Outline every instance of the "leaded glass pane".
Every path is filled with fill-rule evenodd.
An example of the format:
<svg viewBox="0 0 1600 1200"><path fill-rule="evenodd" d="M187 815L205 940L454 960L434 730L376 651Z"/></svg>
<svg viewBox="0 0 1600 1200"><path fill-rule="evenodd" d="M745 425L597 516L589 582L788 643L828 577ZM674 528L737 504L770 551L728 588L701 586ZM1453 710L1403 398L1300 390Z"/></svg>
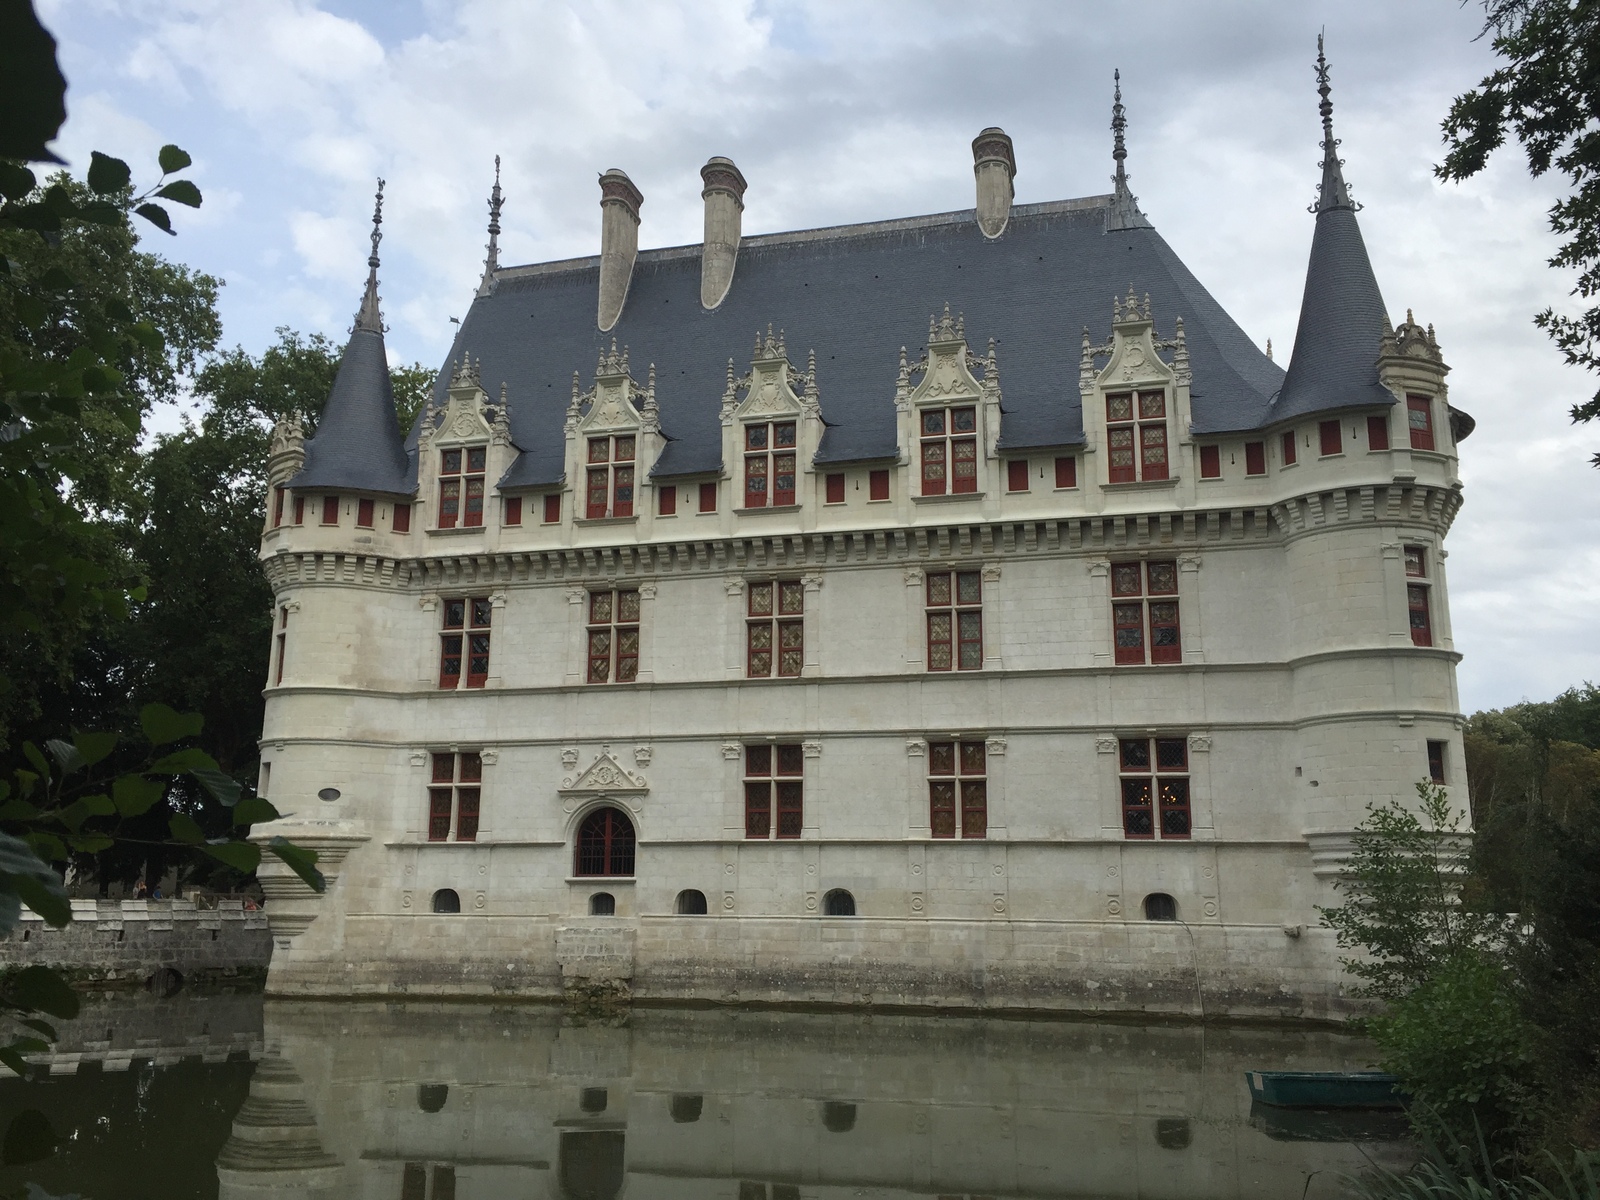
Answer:
<svg viewBox="0 0 1600 1200"><path fill-rule="evenodd" d="M803 604L804 588L801 581L784 581L779 585L780 597L780 612L784 615L797 615L803 612Z"/></svg>
<svg viewBox="0 0 1600 1200"><path fill-rule="evenodd" d="M762 582L749 584L749 612L751 616L769 616L773 614L774 586L769 582Z"/></svg>
<svg viewBox="0 0 1600 1200"><path fill-rule="evenodd" d="M1120 744L1120 756L1122 769L1126 771L1149 771L1151 765L1149 743L1146 739L1121 739Z"/></svg>
<svg viewBox="0 0 1600 1200"><path fill-rule="evenodd" d="M640 618L640 593L636 590L624 590L617 593L618 623L631 622L637 622Z"/></svg>
<svg viewBox="0 0 1600 1200"><path fill-rule="evenodd" d="M590 618L591 622L598 624L611 623L613 611L613 593L609 591L590 593L590 605L591 609Z"/></svg>
<svg viewBox="0 0 1600 1200"><path fill-rule="evenodd" d="M970 433L976 431L976 409L969 407L951 409L951 433Z"/></svg>
<svg viewBox="0 0 1600 1200"><path fill-rule="evenodd" d="M1121 563L1112 565L1112 594L1116 596L1137 596L1141 594L1141 582L1140 565L1136 563Z"/></svg>
<svg viewBox="0 0 1600 1200"><path fill-rule="evenodd" d="M751 776L766 776L771 774L771 765L772 749L770 745L762 744L754 744L746 746L746 775Z"/></svg>
<svg viewBox="0 0 1600 1200"><path fill-rule="evenodd" d="M924 410L922 414L921 427L923 436L936 436L944 433L944 410L933 409L935 410Z"/></svg>
<svg viewBox="0 0 1600 1200"><path fill-rule="evenodd" d="M961 771L963 775L975 776L985 774L985 743L975 741L960 743Z"/></svg>
<svg viewBox="0 0 1600 1200"><path fill-rule="evenodd" d="M1148 564L1149 590L1152 594L1174 594L1177 590L1176 565L1171 562L1152 562Z"/></svg>
<svg viewBox="0 0 1600 1200"><path fill-rule="evenodd" d="M948 606L951 601L951 578L948 572L937 572L927 575L927 602L929 606Z"/></svg>
<svg viewBox="0 0 1600 1200"><path fill-rule="evenodd" d="M782 744L777 747L777 774L781 776L797 776L803 774L803 747L798 744Z"/></svg>
<svg viewBox="0 0 1600 1200"><path fill-rule="evenodd" d="M1128 394L1115 394L1107 396L1107 420L1111 422L1121 422L1133 420L1132 396Z"/></svg>
<svg viewBox="0 0 1600 1200"><path fill-rule="evenodd" d="M1156 747L1156 761L1158 769L1165 771L1169 770L1180 771L1187 770L1187 744L1184 738L1158 738L1155 743Z"/></svg>
<svg viewBox="0 0 1600 1200"><path fill-rule="evenodd" d="M955 772L955 744L950 742L929 743L929 774L936 776L953 776Z"/></svg>
<svg viewBox="0 0 1600 1200"><path fill-rule="evenodd" d="M978 605L981 601L981 573L975 572L961 572L957 574L957 603L964 605Z"/></svg>
<svg viewBox="0 0 1600 1200"><path fill-rule="evenodd" d="M1164 392L1142 392L1139 397L1139 415L1142 420L1154 420L1164 418L1165 414L1165 399Z"/></svg>

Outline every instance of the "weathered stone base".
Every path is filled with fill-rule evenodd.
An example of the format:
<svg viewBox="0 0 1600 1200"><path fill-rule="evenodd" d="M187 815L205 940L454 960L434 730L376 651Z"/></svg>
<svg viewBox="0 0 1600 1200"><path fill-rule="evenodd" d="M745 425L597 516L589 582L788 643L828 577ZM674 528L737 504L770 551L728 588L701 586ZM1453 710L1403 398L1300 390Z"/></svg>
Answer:
<svg viewBox="0 0 1600 1200"><path fill-rule="evenodd" d="M1280 927L1151 923L918 921L875 918L785 920L761 918L542 919L463 916L421 918L439 929L406 929L401 939L392 918L345 917L341 949L319 942L315 925L274 956L266 990L272 997L401 995L470 998L573 1000L585 1005L625 1002L1025 1012L1150 1014L1199 1019L1342 1020L1360 1007L1344 995L1336 950L1326 930L1289 937ZM424 946L448 954L423 958Z"/></svg>

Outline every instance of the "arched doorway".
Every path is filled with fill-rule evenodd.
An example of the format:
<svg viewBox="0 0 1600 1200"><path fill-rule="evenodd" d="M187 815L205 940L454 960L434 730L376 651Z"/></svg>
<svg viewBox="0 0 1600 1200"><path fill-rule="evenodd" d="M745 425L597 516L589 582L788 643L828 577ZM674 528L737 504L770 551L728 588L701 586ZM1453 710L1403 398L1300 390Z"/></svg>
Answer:
<svg viewBox="0 0 1600 1200"><path fill-rule="evenodd" d="M635 831L628 817L616 808L602 807L588 814L581 822L577 835L574 874L580 876L633 876L635 861Z"/></svg>

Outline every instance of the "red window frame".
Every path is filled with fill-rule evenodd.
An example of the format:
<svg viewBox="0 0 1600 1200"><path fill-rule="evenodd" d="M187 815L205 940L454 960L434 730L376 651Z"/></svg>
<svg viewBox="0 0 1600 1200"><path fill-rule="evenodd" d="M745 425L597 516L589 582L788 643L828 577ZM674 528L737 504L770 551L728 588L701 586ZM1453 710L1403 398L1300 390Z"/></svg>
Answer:
<svg viewBox="0 0 1600 1200"><path fill-rule="evenodd" d="M869 471L869 502L886 501L890 499L890 472L886 469L877 469Z"/></svg>
<svg viewBox="0 0 1600 1200"><path fill-rule="evenodd" d="M1431 647L1433 643L1431 624L1430 597L1430 588L1422 584L1407 584L1408 617L1411 639L1414 645L1420 647Z"/></svg>
<svg viewBox="0 0 1600 1200"><path fill-rule="evenodd" d="M1284 466L1294 465L1297 461L1296 433L1293 429L1282 434L1282 461Z"/></svg>
<svg viewBox="0 0 1600 1200"><path fill-rule="evenodd" d="M286 487L280 485L274 488L273 529L281 526L283 518L285 503Z"/></svg>
<svg viewBox="0 0 1600 1200"><path fill-rule="evenodd" d="M1112 563L1110 569L1113 622L1114 660L1117 665L1169 664L1182 662L1177 566L1174 560Z"/></svg>
<svg viewBox="0 0 1600 1200"><path fill-rule="evenodd" d="M1202 445L1200 449L1200 478L1205 479L1216 479L1221 478L1220 447L1216 445Z"/></svg>
<svg viewBox="0 0 1600 1200"><path fill-rule="evenodd" d="M276 664L274 674L274 685L280 685L283 681L287 642L287 627L289 616L289 610L287 606L280 606L279 613L279 625L276 637Z"/></svg>
<svg viewBox="0 0 1600 1200"><path fill-rule="evenodd" d="M981 571L930 571L925 578L925 595L927 642L927 667L928 671L976 670L982 667L983 659Z"/></svg>
<svg viewBox="0 0 1600 1200"><path fill-rule="evenodd" d="M587 443L586 493L585 515L587 519L628 518L634 515L635 487L635 463L637 440L634 434L591 437Z"/></svg>
<svg viewBox="0 0 1600 1200"><path fill-rule="evenodd" d="M797 423L793 421L752 422L744 426L744 507L749 508L788 506L796 503Z"/></svg>
<svg viewBox="0 0 1600 1200"><path fill-rule="evenodd" d="M832 473L825 476L825 504L844 504L846 498L845 477L844 473Z"/></svg>
<svg viewBox="0 0 1600 1200"><path fill-rule="evenodd" d="M1187 840L1191 837L1192 819L1187 739L1180 737L1144 737L1119 739L1118 768L1124 835L1131 840Z"/></svg>
<svg viewBox="0 0 1600 1200"><path fill-rule="evenodd" d="M1367 417L1367 430L1369 451L1386 451L1390 449L1389 434L1389 422L1387 416L1373 415Z"/></svg>
<svg viewBox="0 0 1600 1200"><path fill-rule="evenodd" d="M1431 451L1435 449L1434 427L1431 398L1413 394L1407 394L1407 417L1411 449Z"/></svg>
<svg viewBox="0 0 1600 1200"><path fill-rule="evenodd" d="M1170 478L1166 397L1164 390L1107 394L1106 401L1109 482L1161 481Z"/></svg>
<svg viewBox="0 0 1600 1200"><path fill-rule="evenodd" d="M747 839L797 839L802 835L803 826L804 754L801 744L756 743L744 746L745 831Z"/></svg>
<svg viewBox="0 0 1600 1200"><path fill-rule="evenodd" d="M591 684L630 683L637 680L640 639L640 592L636 589L609 589L588 592L587 657L586 681Z"/></svg>
<svg viewBox="0 0 1600 1200"><path fill-rule="evenodd" d="M439 528L481 527L483 523L487 447L477 446L441 450Z"/></svg>
<svg viewBox="0 0 1600 1200"><path fill-rule="evenodd" d="M958 406L949 408L923 408L918 412L922 495L968 494L977 492L977 410L975 406Z"/></svg>
<svg viewBox="0 0 1600 1200"><path fill-rule="evenodd" d="M505 497L504 506L503 525L508 526L520 526L522 522L522 512L523 502L520 496Z"/></svg>
<svg viewBox="0 0 1600 1200"><path fill-rule="evenodd" d="M717 490L718 486L716 482L706 482L699 485L699 492L698 509L700 513L713 513L717 511Z"/></svg>
<svg viewBox="0 0 1600 1200"><path fill-rule="evenodd" d="M300 495L296 495L294 501L294 525L302 525L304 522L304 516L305 498Z"/></svg>
<svg viewBox="0 0 1600 1200"><path fill-rule="evenodd" d="M1320 456L1325 457L1343 454L1342 445L1342 429L1341 422L1337 420L1324 421L1319 424Z"/></svg>
<svg viewBox="0 0 1600 1200"><path fill-rule="evenodd" d="M1265 443L1258 441L1245 443L1246 467L1246 476L1258 476L1265 475L1267 470L1266 466Z"/></svg>
<svg viewBox="0 0 1600 1200"><path fill-rule="evenodd" d="M339 522L339 510L340 498L336 495L324 495L322 503L322 512L321 523L326 526L336 526Z"/></svg>
<svg viewBox="0 0 1600 1200"><path fill-rule="evenodd" d="M585 816L579 827L574 849L574 875L584 877L631 877L635 874L636 852L636 835L631 820L617 808L608 806L597 809Z"/></svg>
<svg viewBox="0 0 1600 1200"><path fill-rule="evenodd" d="M356 527L369 529L374 526L375 506L373 499L358 499Z"/></svg>
<svg viewBox="0 0 1600 1200"><path fill-rule="evenodd" d="M411 520L411 506L409 502L394 504L392 512L392 528L395 533L409 533Z"/></svg>
<svg viewBox="0 0 1600 1200"><path fill-rule="evenodd" d="M658 516L672 516L676 514L677 490L675 485L662 485L657 488Z"/></svg>
<svg viewBox="0 0 1600 1200"><path fill-rule="evenodd" d="M466 665L465 687L480 688L485 686L489 672L492 605L486 597L448 597L441 600L442 620L439 687L446 690L456 689L463 684L463 659Z"/></svg>
<svg viewBox="0 0 1600 1200"><path fill-rule="evenodd" d="M983 740L931 741L928 746L928 771L931 836L935 838L981 839L986 837L987 822L986 769L986 745Z"/></svg>
<svg viewBox="0 0 1600 1200"><path fill-rule="evenodd" d="M561 518L561 493L547 493L543 498L543 523L548 524L560 523Z"/></svg>
<svg viewBox="0 0 1600 1200"><path fill-rule="evenodd" d="M1072 456L1055 457L1054 464L1056 489L1073 489L1077 487L1076 468L1076 458Z"/></svg>
<svg viewBox="0 0 1600 1200"><path fill-rule="evenodd" d="M433 752L431 784L428 790L429 798L428 841L476 841L480 820L482 761L479 752Z"/></svg>
<svg viewBox="0 0 1600 1200"><path fill-rule="evenodd" d="M784 580L756 580L747 584L747 678L800 677L804 664L804 635L803 631L804 585L799 579Z"/></svg>
<svg viewBox="0 0 1600 1200"><path fill-rule="evenodd" d="M1007 460L1007 491L1012 492L1029 492L1029 460Z"/></svg>

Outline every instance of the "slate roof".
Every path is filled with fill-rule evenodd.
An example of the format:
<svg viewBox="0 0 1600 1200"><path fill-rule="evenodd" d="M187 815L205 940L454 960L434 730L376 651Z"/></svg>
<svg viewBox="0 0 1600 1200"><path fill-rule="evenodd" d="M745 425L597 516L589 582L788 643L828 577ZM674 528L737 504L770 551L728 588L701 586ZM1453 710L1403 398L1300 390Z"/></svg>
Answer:
<svg viewBox="0 0 1600 1200"><path fill-rule="evenodd" d="M382 330L357 326L346 345L331 393L312 438L306 444L303 468L288 484L299 489L328 488L402 496L414 495L417 488L416 462L401 440Z"/></svg>
<svg viewBox="0 0 1600 1200"><path fill-rule="evenodd" d="M523 452L500 484L507 488L557 485L563 472L563 423L574 371L590 387L597 357L613 338L629 347L637 378L654 361L662 423L672 440L651 473L656 477L721 470L720 405L730 356L740 374L748 369L754 334L769 324L784 330L795 365L814 347L825 433L817 461L833 463L889 458L896 454L893 396L901 345L915 358L926 340L929 315L945 305L965 314L967 336L978 353L995 337L1004 410L1000 447L1012 451L1083 443L1078 383L1079 345L1084 327L1098 343L1108 338L1113 296L1149 292L1159 335L1171 337L1174 317L1183 316L1193 372L1192 403L1195 432L1245 431L1275 419L1271 404L1285 373L1263 354L1194 277L1152 227L1107 231L1108 196L1016 206L1004 235L985 240L972 210L880 223L744 238L732 285L724 303L708 313L700 305L700 247L645 250L638 256L623 313L614 331L601 335L595 323L599 257L498 270L491 293L476 297L451 348L450 361L470 352L491 396L507 383L512 439ZM435 389L441 408L450 372L447 361Z"/></svg>

